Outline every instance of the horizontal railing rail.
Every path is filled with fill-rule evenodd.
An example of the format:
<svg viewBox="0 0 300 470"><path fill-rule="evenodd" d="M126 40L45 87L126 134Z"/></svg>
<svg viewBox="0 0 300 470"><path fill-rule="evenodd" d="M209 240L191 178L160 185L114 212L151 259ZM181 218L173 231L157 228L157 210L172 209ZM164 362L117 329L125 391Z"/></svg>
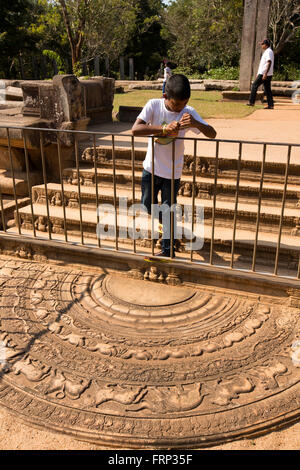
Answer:
<svg viewBox="0 0 300 470"><path fill-rule="evenodd" d="M13 233L45 239L45 232L48 239L84 245L97 245L100 249L131 252L137 255L155 255L157 236L155 225L154 208L156 204L154 197L155 158L152 160L151 197L152 213L144 216L150 223L150 247L138 246L142 229L138 225L143 218L135 208L126 219L127 227L122 226L124 217L122 210L129 207L121 206L122 198L135 204L140 197L140 188L137 182L141 177L141 162L136 159L139 138L130 134L92 131L57 129L0 125L1 146L7 146L9 162L6 167L11 183L11 188L6 196L7 189L0 184L1 233ZM300 239L297 235L298 226L300 231L300 210L292 206L287 207L292 151L300 147L297 143L255 141L228 139L210 139L198 137L177 137L192 145L189 170L183 173L183 180L189 175L190 192L177 203L175 187L175 140L170 143L172 159L171 210L164 222L170 221L170 258L181 262L214 265L224 264L229 269L236 268L246 270L250 273L267 272L273 275L300 278ZM196 163L204 156L199 154L199 144L205 141L214 147L208 158L214 162L209 175L210 181L209 199L203 200L196 195L196 189L204 183ZM256 173L257 184L253 187L257 197L249 202L244 187L251 184L251 178L243 173L243 164L247 159L244 146L251 144L259 147L259 159L255 160L260 171ZM219 180L224 186L224 171L220 166L223 159L230 159L222 154L222 144L236 144L235 154L231 157L236 163L228 177L235 190L230 201L218 191ZM127 172L129 184L125 192L118 182L118 163L116 153L118 136L128 141L127 149L130 154ZM74 170L76 177L77 201L74 208L68 201L68 184L64 175L65 170L63 153L67 147L74 153ZM24 151L24 165L27 183L28 208L21 207L18 191L19 170L14 162L13 151L14 146ZM272 188L272 174L267 177L267 150L276 146L283 150L280 161L272 162L281 165L281 180ZM88 195L82 180L82 171L80 149L89 145L92 150L93 158L88 169L93 173L93 185L89 187ZM97 156L97 149L104 137L109 139L111 155L103 167ZM32 181L33 173L31 155L33 147L39 155L41 182L35 186ZM57 158L57 175L49 174L46 150L51 143ZM105 165L111 168L112 189L110 195L104 194L108 184L103 177ZM43 208L37 211L34 189L37 185L43 193ZM59 197L59 216L51 207L50 195L53 199L53 184ZM265 186L267 182L272 190L278 192L277 200L263 201L266 196ZM107 209L109 197L113 210L110 220L104 224L103 214L99 208ZM299 182L293 178L293 194L300 193L300 168L299 164ZM189 244L190 248L175 255L175 240L179 240L182 249ZM5 208L12 197L14 202L14 226L11 213ZM179 227L185 229L187 213L190 221L189 229L177 238ZM155 136L148 136L151 142L152 154L155 154ZM192 241L199 238L195 229L200 230L201 247ZM127 245L119 234L127 232ZM187 211L178 215L179 206L184 206ZM60 219L60 230L55 225L55 219ZM129 218L132 223L130 230L133 236L129 237ZM111 238L103 236L107 232L114 234ZM268 226L268 220L273 219L272 227ZM67 144L64 136L70 137ZM227 237L221 237L226 230ZM295 226L287 228L288 223Z"/></svg>

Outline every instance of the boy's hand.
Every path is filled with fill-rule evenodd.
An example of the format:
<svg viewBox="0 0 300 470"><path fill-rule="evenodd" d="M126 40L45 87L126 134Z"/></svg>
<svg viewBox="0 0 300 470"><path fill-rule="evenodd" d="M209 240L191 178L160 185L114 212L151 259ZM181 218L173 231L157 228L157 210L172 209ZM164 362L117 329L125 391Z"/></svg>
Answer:
<svg viewBox="0 0 300 470"><path fill-rule="evenodd" d="M184 113L182 117L179 122L180 128L181 129L192 127L196 127L195 124L196 122L194 118L188 113Z"/></svg>
<svg viewBox="0 0 300 470"><path fill-rule="evenodd" d="M172 121L171 123L166 126L165 131L167 136L171 136L173 137L177 136L179 131L180 125L180 123L176 121Z"/></svg>

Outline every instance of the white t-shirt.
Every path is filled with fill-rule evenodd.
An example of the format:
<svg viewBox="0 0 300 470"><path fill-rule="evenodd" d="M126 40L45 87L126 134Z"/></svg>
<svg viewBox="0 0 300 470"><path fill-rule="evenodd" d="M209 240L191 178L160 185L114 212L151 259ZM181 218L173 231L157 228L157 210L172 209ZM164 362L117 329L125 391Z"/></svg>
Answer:
<svg viewBox="0 0 300 470"><path fill-rule="evenodd" d="M179 121L184 113L190 113L198 122L208 125L191 106L186 105L180 113L168 111L165 105L165 99L150 99L137 118L155 126L160 126L164 124L168 124L174 121ZM163 138L154 137L154 174L163 178L172 179L172 138L163 137ZM177 179L181 177L184 155L184 140L176 139L175 144L175 153L174 178ZM147 151L143 166L146 171L152 173L152 138L149 138ZM190 129L183 129L178 132L178 137L184 137L185 133ZM197 135L201 132L196 128L191 128Z"/></svg>
<svg viewBox="0 0 300 470"><path fill-rule="evenodd" d="M267 67L267 62L270 61L271 61L271 65L269 70L267 74L269 76L273 75L274 59L274 54L271 48L269 47L270 48L266 49L262 55L259 66L258 71L258 75L264 75L266 71Z"/></svg>

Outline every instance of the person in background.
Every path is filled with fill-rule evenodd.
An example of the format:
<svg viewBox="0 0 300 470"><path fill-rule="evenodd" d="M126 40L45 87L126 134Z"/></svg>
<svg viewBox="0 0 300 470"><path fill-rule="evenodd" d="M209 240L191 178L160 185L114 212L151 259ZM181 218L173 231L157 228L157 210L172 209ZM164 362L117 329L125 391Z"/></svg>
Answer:
<svg viewBox="0 0 300 470"><path fill-rule="evenodd" d="M163 95L165 93L165 89L167 81L172 75L172 71L170 67L170 63L167 61L165 61L164 72L164 78L162 91Z"/></svg>
<svg viewBox="0 0 300 470"><path fill-rule="evenodd" d="M256 79L255 80L252 85L251 90L248 106L254 106L257 92L259 86L263 83L265 94L266 94L268 106L264 109L273 109L274 107L273 97L271 89L271 82L273 73L274 63L274 54L270 46L271 44L269 39L264 39L260 44L262 48L263 52L260 62Z"/></svg>

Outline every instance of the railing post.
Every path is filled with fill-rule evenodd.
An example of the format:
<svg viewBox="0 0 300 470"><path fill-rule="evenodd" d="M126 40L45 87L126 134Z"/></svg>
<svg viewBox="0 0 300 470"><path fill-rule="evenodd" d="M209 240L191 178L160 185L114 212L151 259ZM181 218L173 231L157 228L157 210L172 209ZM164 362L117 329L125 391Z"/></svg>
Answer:
<svg viewBox="0 0 300 470"><path fill-rule="evenodd" d="M174 258L174 222L176 215L174 212L175 190L175 183L174 179L175 171L175 139L173 139L172 144L172 166L171 193L171 201L170 220L171 224L170 237L170 255L171 259Z"/></svg>
<svg viewBox="0 0 300 470"><path fill-rule="evenodd" d="M80 224L81 244L84 245L83 225L82 216L82 212L81 193L80 181L79 162L79 156L78 145L77 134L75 134L75 158L76 162L77 180L78 189L79 207Z"/></svg>
<svg viewBox="0 0 300 470"><path fill-rule="evenodd" d="M154 255L154 207L154 185L155 173L154 157L155 159L154 150L154 138L152 135L152 166L151 185L151 252L153 257Z"/></svg>
<svg viewBox="0 0 300 470"><path fill-rule="evenodd" d="M275 262L274 275L277 275L279 258L279 254L281 239L283 221L285 204L286 192L288 177L290 161L291 151L291 145L288 146L287 160L285 172L284 186L282 199L281 210L280 221L279 225L278 238L276 252Z"/></svg>
<svg viewBox="0 0 300 470"><path fill-rule="evenodd" d="M194 143L193 162L193 167L192 165L193 170L193 174L192 193L192 218L191 223L192 221L191 228L191 235L193 236L194 228L194 224L195 204L195 194L196 174L196 165L197 145L197 141L198 140L194 139ZM193 261L193 250L191 249L190 257L190 261ZM192 245L192 241L191 239L191 243Z"/></svg>
<svg viewBox="0 0 300 470"><path fill-rule="evenodd" d="M57 132L57 146L58 154L59 170L61 186L62 203L64 222L64 231L65 239L66 243L68 240L67 235L67 231L66 212L66 208L64 191L64 187L62 171L61 158L61 146L59 138L59 134Z"/></svg>
<svg viewBox="0 0 300 470"><path fill-rule="evenodd" d="M6 223L4 213L4 209L2 193L1 184L0 187L0 199L1 215L3 231L6 232Z"/></svg>
<svg viewBox="0 0 300 470"><path fill-rule="evenodd" d="M218 167L219 163L219 141L216 142L216 146L215 171L214 177L213 198L212 219L211 238L210 251L210 255L209 262L212 266L213 262L213 249L214 241L215 221L216 204L217 186Z"/></svg>
<svg viewBox="0 0 300 470"><path fill-rule="evenodd" d="M99 227L99 215L98 210L99 202L98 183L98 179L97 160L96 141L96 136L97 135L93 134L93 140L94 158L94 162L95 182L95 186L96 198L96 202L97 222L97 227ZM100 236L97 236L98 242L98 246L101 247Z"/></svg>
<svg viewBox="0 0 300 470"><path fill-rule="evenodd" d="M238 162L237 175L236 190L235 203L234 216L232 244L230 268L233 268L234 260L235 239L236 234L237 216L238 203L239 189L240 173L241 167L242 147L242 142L240 142L239 145L239 151Z"/></svg>
<svg viewBox="0 0 300 470"><path fill-rule="evenodd" d="M9 153L9 157L11 170L13 183L13 188L15 203L16 207L17 225L19 234L21 234L21 225L19 215L18 204L16 190L15 180L15 176L14 171L12 158L11 145L9 132L9 128L6 128L7 134L8 145Z"/></svg>
<svg viewBox="0 0 300 470"><path fill-rule="evenodd" d="M115 222L115 233L116 237L115 242L115 249L118 250L118 226L117 207L117 202L116 183L116 171L115 152L115 137L116 136L112 135L112 151L113 171L113 186L114 202Z"/></svg>
<svg viewBox="0 0 300 470"><path fill-rule="evenodd" d="M26 172L27 176L28 192L30 199L31 212L32 220L33 231L34 237L36 237L36 233L34 217L33 204L32 195L32 191L30 181L29 162L28 157L28 153L24 129L22 131L23 140L24 152L25 156Z"/></svg>
<svg viewBox="0 0 300 470"><path fill-rule="evenodd" d="M132 205L136 204L135 203L135 153L134 136L131 136L131 156L132 176ZM136 253L136 248L135 229L135 211L133 214L133 252Z"/></svg>
<svg viewBox="0 0 300 470"><path fill-rule="evenodd" d="M252 271L255 271L256 260L257 250L258 237L260 218L261 206L262 192L264 176L264 171L266 155L266 144L264 144L263 147L263 156L261 168L260 181L259 192L258 205L257 214L256 229L254 247L253 252L252 267Z"/></svg>
<svg viewBox="0 0 300 470"><path fill-rule="evenodd" d="M45 162L44 151L43 136L41 131L39 131L40 143L40 147L42 163L43 178L44 182L45 191L46 207L47 212L48 232L49 238L51 241L52 237L51 223L50 219L49 206L48 193L47 186L47 182L46 167Z"/></svg>

